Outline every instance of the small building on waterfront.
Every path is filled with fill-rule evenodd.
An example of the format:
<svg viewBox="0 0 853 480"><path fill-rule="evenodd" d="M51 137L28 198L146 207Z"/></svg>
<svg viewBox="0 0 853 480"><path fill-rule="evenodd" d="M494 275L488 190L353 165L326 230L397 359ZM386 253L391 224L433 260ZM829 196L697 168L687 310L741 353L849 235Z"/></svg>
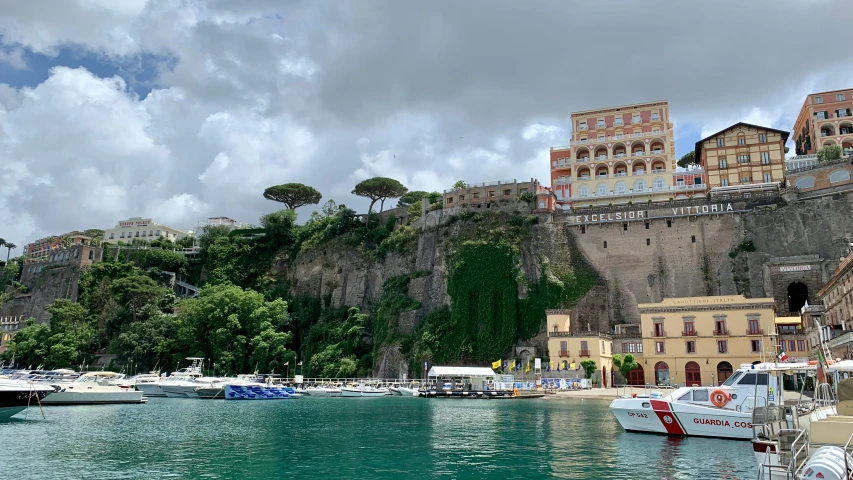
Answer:
<svg viewBox="0 0 853 480"><path fill-rule="evenodd" d="M658 303L639 304L644 355L642 366L648 370L647 382L659 385L718 385L732 374L735 368L741 364L772 360L778 354L775 339L775 303L773 298L746 298L741 295L671 298Z"/></svg>
<svg viewBox="0 0 853 480"><path fill-rule="evenodd" d="M188 236L189 232L153 222L152 218L132 217L128 219L118 222L116 226L104 231L103 243L111 243L115 244L121 242L129 244L136 240L147 240L149 241L161 238L175 241Z"/></svg>
<svg viewBox="0 0 853 480"><path fill-rule="evenodd" d="M584 378L584 371L580 365L583 360L591 360L595 362L597 369L596 377L601 381L601 386L610 386L612 382L612 371L613 338L608 333L590 332L573 332L571 326L570 311L566 309L546 310L547 319L549 367L551 371L546 374L550 377L559 377L561 372L567 378Z"/></svg>

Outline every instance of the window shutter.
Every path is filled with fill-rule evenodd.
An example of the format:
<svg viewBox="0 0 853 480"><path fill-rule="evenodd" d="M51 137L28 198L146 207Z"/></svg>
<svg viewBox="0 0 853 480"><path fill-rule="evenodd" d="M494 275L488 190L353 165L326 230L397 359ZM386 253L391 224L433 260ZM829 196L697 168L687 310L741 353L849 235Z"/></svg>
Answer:
<svg viewBox="0 0 853 480"><path fill-rule="evenodd" d="M849 108L846 109L846 114L847 116L851 116L851 109Z"/></svg>

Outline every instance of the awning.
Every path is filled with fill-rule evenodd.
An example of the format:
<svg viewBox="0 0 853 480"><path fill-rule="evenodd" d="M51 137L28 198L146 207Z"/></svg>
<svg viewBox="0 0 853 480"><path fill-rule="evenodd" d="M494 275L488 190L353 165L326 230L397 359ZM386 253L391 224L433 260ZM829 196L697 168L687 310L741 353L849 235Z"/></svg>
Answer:
<svg viewBox="0 0 853 480"><path fill-rule="evenodd" d="M801 317L775 317L775 325L796 325L801 324L802 320Z"/></svg>
<svg viewBox="0 0 853 480"><path fill-rule="evenodd" d="M467 367L445 366L432 366L428 373L429 377L443 376L484 377L492 377L496 375L492 369L487 367Z"/></svg>

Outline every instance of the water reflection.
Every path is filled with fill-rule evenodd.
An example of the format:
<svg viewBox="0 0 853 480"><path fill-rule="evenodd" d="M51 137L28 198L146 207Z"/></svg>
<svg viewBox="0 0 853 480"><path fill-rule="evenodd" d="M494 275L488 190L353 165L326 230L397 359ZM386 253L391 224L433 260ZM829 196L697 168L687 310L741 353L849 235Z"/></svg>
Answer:
<svg viewBox="0 0 853 480"><path fill-rule="evenodd" d="M0 424L0 438L6 440L0 458L0 478L38 478L37 472L50 472L53 478L98 478L185 478L242 479L344 477L371 478L446 478L685 479L689 478L742 480L756 477L750 443L692 438L687 439L625 433L609 412L607 402L559 400L489 401L397 398L367 399L306 398L294 401L266 402L241 402L153 399L146 405L46 408L47 421L31 419Z"/></svg>

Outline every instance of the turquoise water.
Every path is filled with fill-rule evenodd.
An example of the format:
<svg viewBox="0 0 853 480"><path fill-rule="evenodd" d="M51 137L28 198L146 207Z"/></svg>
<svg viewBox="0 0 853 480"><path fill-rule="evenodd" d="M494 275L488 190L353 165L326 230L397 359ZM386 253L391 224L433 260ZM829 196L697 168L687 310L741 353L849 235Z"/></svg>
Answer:
<svg viewBox="0 0 853 480"><path fill-rule="evenodd" d="M425 399L401 397L377 398L305 398L276 401L229 401L155 398L143 405L45 407L46 420L42 420L37 408L29 410L29 419L0 423L0 479L134 479L163 478L192 479L353 478L526 478L605 479L755 479L756 473L750 442L693 438L683 439L623 432L608 410L608 402L547 399L512 401Z"/></svg>

